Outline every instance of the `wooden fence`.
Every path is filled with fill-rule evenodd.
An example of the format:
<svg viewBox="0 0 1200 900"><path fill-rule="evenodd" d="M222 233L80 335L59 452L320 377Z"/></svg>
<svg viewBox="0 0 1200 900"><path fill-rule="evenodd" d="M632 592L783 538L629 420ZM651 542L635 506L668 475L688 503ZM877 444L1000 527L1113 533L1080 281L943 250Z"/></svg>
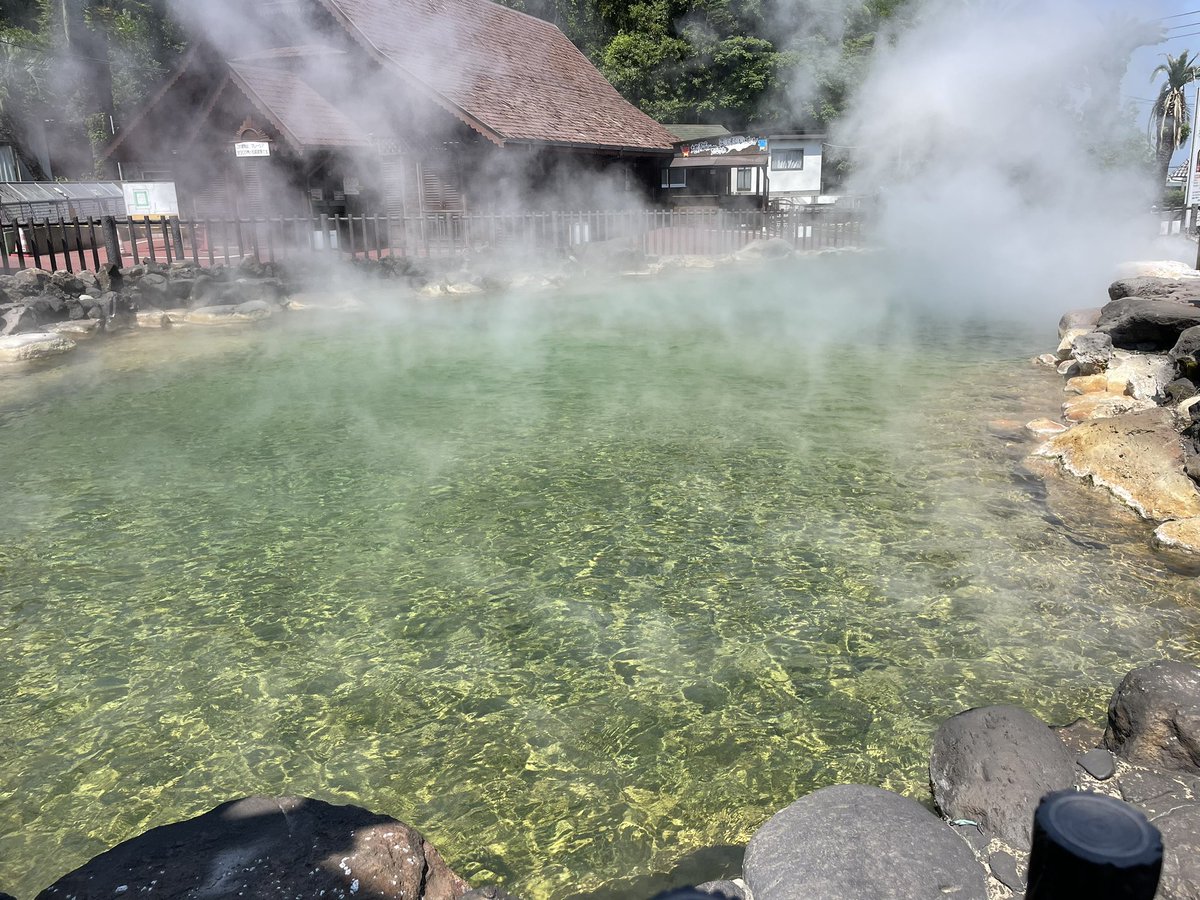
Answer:
<svg viewBox="0 0 1200 900"><path fill-rule="evenodd" d="M863 240L862 220L850 212L818 207L774 211L697 209L614 211L499 213L449 213L410 217L365 216L203 219L106 217L91 219L11 221L0 226L0 271L9 272L32 267L51 270L83 271L114 262L121 265L189 261L201 266L229 264L249 255L268 263L299 255L326 254L359 259L378 259L391 256L430 258L491 250L544 253L587 252L587 245L606 244L640 251L651 256L703 255L718 256L736 252L752 241L779 237L800 251L859 246Z"/></svg>

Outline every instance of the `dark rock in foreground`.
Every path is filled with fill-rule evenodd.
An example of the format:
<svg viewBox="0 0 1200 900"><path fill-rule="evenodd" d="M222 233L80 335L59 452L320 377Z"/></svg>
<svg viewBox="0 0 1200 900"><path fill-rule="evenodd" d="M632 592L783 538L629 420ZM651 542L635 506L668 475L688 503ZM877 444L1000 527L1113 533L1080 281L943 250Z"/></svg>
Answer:
<svg viewBox="0 0 1200 900"><path fill-rule="evenodd" d="M1122 681L1110 702L1108 727L1104 736L1105 745L1116 754L1131 762L1163 770L1200 774L1200 669L1183 663L1162 661L1132 671Z"/></svg>
<svg viewBox="0 0 1200 900"><path fill-rule="evenodd" d="M1074 787L1075 779L1072 757L1052 730L1027 711L1010 705L978 708L954 716L940 726L934 740L930 763L931 782L936 806L949 818L976 821L985 832L995 835L1016 848L1026 849L1030 845L1033 814L1043 794Z"/></svg>
<svg viewBox="0 0 1200 900"><path fill-rule="evenodd" d="M1200 803L1179 803L1170 811L1152 819L1153 824L1162 832L1164 850L1163 868L1155 900L1200 900Z"/></svg>
<svg viewBox="0 0 1200 900"><path fill-rule="evenodd" d="M744 879L755 900L946 900L985 900L987 894L985 873L964 841L917 802L878 788L859 785L840 785L821 789L794 802L767 821L750 840L744 862Z"/></svg>
<svg viewBox="0 0 1200 900"><path fill-rule="evenodd" d="M154 829L123 843L56 882L38 895L37 900L111 900L116 897L186 898L196 900L231 897L260 898L334 898L426 900L458 900L470 886L449 869L436 850L416 830L392 818L351 806L335 806L316 800L294 797L252 797L224 804L199 817Z"/></svg>

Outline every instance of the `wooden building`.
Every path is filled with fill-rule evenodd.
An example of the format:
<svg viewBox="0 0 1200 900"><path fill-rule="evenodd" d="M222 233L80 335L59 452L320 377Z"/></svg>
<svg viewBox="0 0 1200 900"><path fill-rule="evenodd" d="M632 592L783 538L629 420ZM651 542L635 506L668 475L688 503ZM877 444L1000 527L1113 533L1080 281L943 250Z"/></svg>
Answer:
<svg viewBox="0 0 1200 900"><path fill-rule="evenodd" d="M667 130L624 100L556 26L486 0L264 0L245 4L246 21L223 38L197 31L181 67L106 150L125 180L175 180L184 214L245 216L379 214L402 215L467 209L553 206L598 207L615 205L623 194L649 195L656 189L661 165L670 161L673 137Z"/></svg>

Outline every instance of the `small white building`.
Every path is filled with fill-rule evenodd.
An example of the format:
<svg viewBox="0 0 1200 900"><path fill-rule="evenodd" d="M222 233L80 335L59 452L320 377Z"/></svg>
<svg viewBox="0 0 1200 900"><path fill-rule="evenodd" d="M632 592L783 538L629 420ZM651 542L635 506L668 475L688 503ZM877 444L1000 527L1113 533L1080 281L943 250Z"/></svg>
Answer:
<svg viewBox="0 0 1200 900"><path fill-rule="evenodd" d="M836 198L822 194L823 135L773 134L766 139L767 163L765 167L738 167L731 172L731 193L735 195L768 195L771 199L804 204L833 202Z"/></svg>

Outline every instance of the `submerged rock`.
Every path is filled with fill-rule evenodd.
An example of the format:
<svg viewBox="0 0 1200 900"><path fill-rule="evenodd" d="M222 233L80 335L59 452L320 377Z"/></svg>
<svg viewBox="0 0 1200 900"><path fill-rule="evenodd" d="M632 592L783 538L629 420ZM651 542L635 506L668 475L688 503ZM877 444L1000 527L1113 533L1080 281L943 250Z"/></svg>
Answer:
<svg viewBox="0 0 1200 900"><path fill-rule="evenodd" d="M1110 702L1107 727L1104 738L1105 746L1127 761L1161 770L1200 774L1200 668L1179 662L1161 661L1129 672L1117 688Z"/></svg>
<svg viewBox="0 0 1200 900"><path fill-rule="evenodd" d="M839 785L818 790L778 812L751 837L744 859L744 879L755 900L862 900L866 898L904 898L908 900L986 900L986 877L965 842L917 802L879 788L860 785Z"/></svg>
<svg viewBox="0 0 1200 900"><path fill-rule="evenodd" d="M1063 418L1071 422L1083 422L1126 414L1153 408L1155 404L1151 401L1138 399L1119 393L1106 392L1081 394L1068 400L1062 405Z"/></svg>
<svg viewBox="0 0 1200 900"><path fill-rule="evenodd" d="M752 240L739 250L733 254L734 259L741 261L776 258L781 258L791 255L793 251L792 245L782 238L773 238Z"/></svg>
<svg viewBox="0 0 1200 900"><path fill-rule="evenodd" d="M1035 451L1036 455L1058 460L1066 471L1107 489L1146 518L1160 520L1200 516L1200 497L1193 482L1184 471L1184 452L1181 437L1175 428L1173 414L1166 409L1155 408L1137 412L1085 422L1051 438Z"/></svg>
<svg viewBox="0 0 1200 900"><path fill-rule="evenodd" d="M1200 518L1185 518L1166 522L1158 526L1153 534L1152 543L1156 548L1182 551L1200 556Z"/></svg>
<svg viewBox="0 0 1200 900"><path fill-rule="evenodd" d="M352 806L339 806L301 797L250 797L221 805L202 816L150 830L104 853L42 891L36 900L109 900L120 896L191 900L224 897L364 897L373 900L458 900L470 886L447 866L435 848L415 829L394 819Z"/></svg>
<svg viewBox="0 0 1200 900"><path fill-rule="evenodd" d="M267 318L272 314L272 307L267 301L256 300L236 305L204 307L191 310L185 317L184 321L192 324L219 325L254 322Z"/></svg>
<svg viewBox="0 0 1200 900"><path fill-rule="evenodd" d="M1038 437L1048 436L1061 433L1066 430L1066 426L1058 422L1045 418L1041 418L1028 422L1024 427L1031 434Z"/></svg>
<svg viewBox="0 0 1200 900"><path fill-rule="evenodd" d="M76 343L62 335L52 332L31 332L0 337L0 363L15 363L47 358L64 354L75 349Z"/></svg>
<svg viewBox="0 0 1200 900"><path fill-rule="evenodd" d="M1030 845L1033 815L1041 796L1051 791L1073 788L1075 779L1071 756L1053 731L1030 713L1015 706L992 706L965 711L942 723L935 736L930 761L930 778L936 805L949 819L967 819L978 823L985 833L999 837L1013 847L1025 849Z"/></svg>

